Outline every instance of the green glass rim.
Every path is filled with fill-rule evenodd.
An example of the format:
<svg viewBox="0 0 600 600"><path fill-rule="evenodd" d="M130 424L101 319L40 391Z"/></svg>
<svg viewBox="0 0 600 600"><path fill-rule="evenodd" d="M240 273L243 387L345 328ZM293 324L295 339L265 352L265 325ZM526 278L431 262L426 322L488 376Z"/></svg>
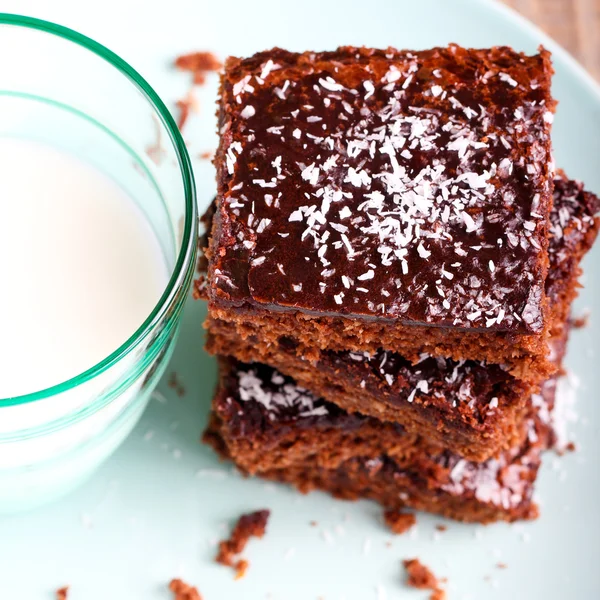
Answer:
<svg viewBox="0 0 600 600"><path fill-rule="evenodd" d="M196 251L197 223L197 208L195 186L190 157L180 132L170 112L159 96L145 79L123 59L103 45L88 37L69 28L51 22L17 14L0 13L0 26L5 25L35 30L53 35L84 48L110 64L129 80L143 95L155 111L156 115L165 127L176 154L184 187L185 203L185 212L183 232L180 250L170 278L161 297L150 314L136 331L119 347L100 362L83 372L65 381L45 389L23 395L0 399L0 407L20 405L47 398L66 392L94 378L118 362L127 355L166 317L169 310L175 301L183 302L187 293L181 294L181 288L190 282L189 271L193 270Z"/></svg>

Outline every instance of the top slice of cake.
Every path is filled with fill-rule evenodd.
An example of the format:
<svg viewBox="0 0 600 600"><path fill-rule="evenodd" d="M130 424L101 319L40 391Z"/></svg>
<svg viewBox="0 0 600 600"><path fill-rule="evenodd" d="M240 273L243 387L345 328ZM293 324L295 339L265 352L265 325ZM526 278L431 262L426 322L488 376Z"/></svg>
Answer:
<svg viewBox="0 0 600 600"><path fill-rule="evenodd" d="M344 47L332 52L298 54L276 49L246 59L228 58L222 80L219 114L220 143L215 161L218 173L218 201L212 237L208 295L215 306L260 311L292 311L313 315L510 334L539 334L546 330L544 284L547 269L548 219L552 195L551 123L555 104L550 93L552 68L547 51L529 57L505 47L477 50L452 46L417 52Z"/></svg>

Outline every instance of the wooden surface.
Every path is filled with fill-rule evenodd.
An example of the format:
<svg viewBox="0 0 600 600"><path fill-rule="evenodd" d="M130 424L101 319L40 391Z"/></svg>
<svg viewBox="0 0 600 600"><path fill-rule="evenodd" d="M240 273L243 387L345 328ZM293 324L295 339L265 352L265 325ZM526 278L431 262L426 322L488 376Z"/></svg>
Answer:
<svg viewBox="0 0 600 600"><path fill-rule="evenodd" d="M507 4L535 23L578 59L593 76L600 80L600 0L502 0Z"/></svg>

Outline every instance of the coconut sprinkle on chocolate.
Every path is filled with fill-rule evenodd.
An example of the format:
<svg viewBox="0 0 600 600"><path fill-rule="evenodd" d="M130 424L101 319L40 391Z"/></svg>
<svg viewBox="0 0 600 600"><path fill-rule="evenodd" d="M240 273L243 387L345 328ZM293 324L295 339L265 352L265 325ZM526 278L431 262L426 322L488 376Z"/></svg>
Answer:
<svg viewBox="0 0 600 600"><path fill-rule="evenodd" d="M325 401L316 397L305 389L299 386L289 378L274 370L268 382L257 371L258 367L247 367L241 364L237 372L239 382L238 393L241 401L255 401L262 405L269 413L272 419L277 419L278 414L285 415L288 419L292 414L296 414L298 418L314 416L323 416L328 414L328 410L325 405Z"/></svg>

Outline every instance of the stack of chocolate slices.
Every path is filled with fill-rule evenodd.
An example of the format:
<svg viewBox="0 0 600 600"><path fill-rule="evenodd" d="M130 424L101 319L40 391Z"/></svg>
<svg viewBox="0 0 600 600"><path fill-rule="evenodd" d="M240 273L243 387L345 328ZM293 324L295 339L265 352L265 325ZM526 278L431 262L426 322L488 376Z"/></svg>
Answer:
<svg viewBox="0 0 600 600"><path fill-rule="evenodd" d="M423 52L344 47L332 52L298 54L276 49L244 59L228 58L220 89L216 200L206 215L205 274L195 287L208 301L208 350L219 356L220 379L205 440L245 473L293 484L302 491L318 488L344 498L369 497L390 508L412 507L467 521L512 520L536 516L532 493L543 451L552 445L555 381L565 349L570 308L578 286L579 263L597 236L599 199L553 168L550 133L555 104L550 92L552 69L547 51L529 57L504 46L474 51L453 45Z"/></svg>

